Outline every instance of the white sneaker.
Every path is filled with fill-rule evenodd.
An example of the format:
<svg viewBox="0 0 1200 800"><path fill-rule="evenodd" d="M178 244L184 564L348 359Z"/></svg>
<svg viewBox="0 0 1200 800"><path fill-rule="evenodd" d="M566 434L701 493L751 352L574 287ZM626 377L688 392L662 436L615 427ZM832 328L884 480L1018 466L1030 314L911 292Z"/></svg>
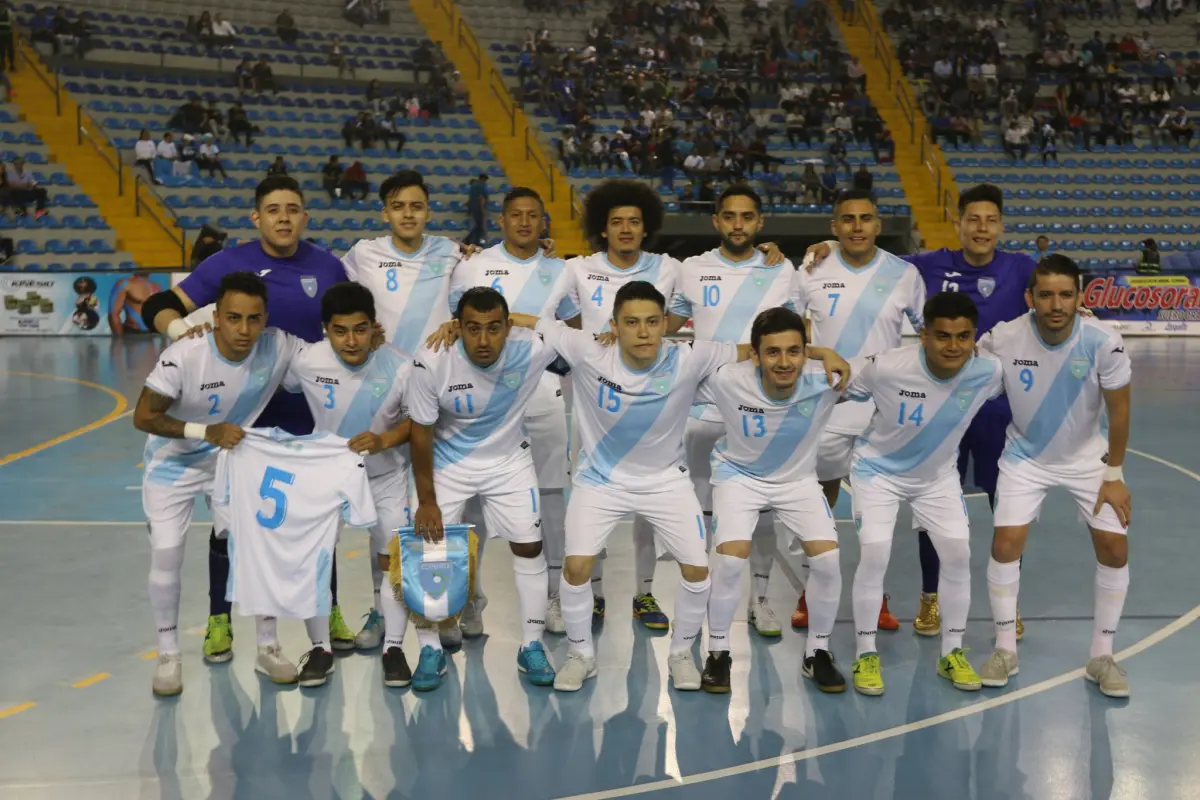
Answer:
<svg viewBox="0 0 1200 800"><path fill-rule="evenodd" d="M1096 683L1101 693L1112 698L1129 698L1130 690L1126 677L1126 671L1116 663L1112 655L1106 655L1090 659L1085 668L1085 678L1091 682Z"/></svg>
<svg viewBox="0 0 1200 800"><path fill-rule="evenodd" d="M296 683L298 679L297 668L283 654L279 644L258 647L258 653L255 663L255 671L267 676L273 683L286 685Z"/></svg>
<svg viewBox="0 0 1200 800"><path fill-rule="evenodd" d="M152 690L154 695L164 697L179 695L183 690L182 677L182 661L180 653L166 653L158 656L157 663L152 682Z"/></svg>
<svg viewBox="0 0 1200 800"><path fill-rule="evenodd" d="M677 691L697 691L701 689L702 680L700 672L689 650L669 655L668 667L672 684Z"/></svg>
<svg viewBox="0 0 1200 800"><path fill-rule="evenodd" d="M587 658L580 653L572 651L568 653L567 661L557 672L554 683L554 687L557 691L572 692L580 690L585 680L593 677L597 674L595 658Z"/></svg>
<svg viewBox="0 0 1200 800"><path fill-rule="evenodd" d="M484 632L482 613L487 605L487 598L479 594L473 602L468 602L464 609L460 622L461 634L463 638L471 639L481 637Z"/></svg>
<svg viewBox="0 0 1200 800"><path fill-rule="evenodd" d="M547 607L545 619L545 631L557 634L565 634L566 630L565 622L562 615L561 600L558 594L550 597Z"/></svg>
<svg viewBox="0 0 1200 800"><path fill-rule="evenodd" d="M763 601L757 600L751 603L748 612L748 622L756 631L759 635L772 638L781 636L782 627L779 619L770 607Z"/></svg>

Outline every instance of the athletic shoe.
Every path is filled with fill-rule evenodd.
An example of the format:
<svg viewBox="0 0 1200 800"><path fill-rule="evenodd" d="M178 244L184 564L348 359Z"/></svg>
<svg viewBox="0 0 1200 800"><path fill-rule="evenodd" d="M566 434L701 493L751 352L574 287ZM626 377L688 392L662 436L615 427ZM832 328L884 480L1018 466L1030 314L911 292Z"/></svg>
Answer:
<svg viewBox="0 0 1200 800"><path fill-rule="evenodd" d="M393 688L402 688L410 685L413 677L402 648L398 646L392 646L386 650L382 657L383 665L383 681L385 686Z"/></svg>
<svg viewBox="0 0 1200 800"><path fill-rule="evenodd" d="M1111 698L1128 698L1130 694L1130 689L1126 679L1126 671L1116 663L1112 655L1105 655L1088 660L1085 670L1085 678L1091 682L1096 683L1101 693Z"/></svg>
<svg viewBox="0 0 1200 800"><path fill-rule="evenodd" d="M447 662L444 650L436 650L430 646L424 646L420 652L418 666L412 677L411 684L413 690L423 692L435 690L441 685L442 678L447 672Z"/></svg>
<svg viewBox="0 0 1200 800"><path fill-rule="evenodd" d="M980 683L986 687L999 688L1007 685L1009 677L1019 673L1019 661L1017 652L997 648L979 671Z"/></svg>
<svg viewBox="0 0 1200 800"><path fill-rule="evenodd" d="M981 679L967 659L966 654L970 649L956 648L949 654L938 659L937 674L951 681L955 688L965 691L979 691L982 685Z"/></svg>
<svg viewBox="0 0 1200 800"><path fill-rule="evenodd" d="M779 619L770 607L763 601L755 601L750 606L748 612L748 622L760 636L771 638L780 637L782 631Z"/></svg>
<svg viewBox="0 0 1200 800"><path fill-rule="evenodd" d="M331 647L335 650L353 650L356 646L356 637L346 624L338 605L333 605L329 617Z"/></svg>
<svg viewBox="0 0 1200 800"><path fill-rule="evenodd" d="M798 600L796 608L791 617L791 626L796 629L806 629L808 626L808 612L805 593L803 591Z"/></svg>
<svg viewBox="0 0 1200 800"><path fill-rule="evenodd" d="M203 648L204 660L210 663L223 663L232 659L233 632L228 614L209 616Z"/></svg>
<svg viewBox="0 0 1200 800"><path fill-rule="evenodd" d="M455 625L451 627L445 627L439 628L439 640L444 650L455 650L461 647L463 639L463 634L460 625Z"/></svg>
<svg viewBox="0 0 1200 800"><path fill-rule="evenodd" d="M819 690L828 693L841 693L845 691L846 683L840 671L836 668L832 654L826 650L818 649L813 656L804 658L802 665L802 676L813 680Z"/></svg>
<svg viewBox="0 0 1200 800"><path fill-rule="evenodd" d="M152 682L152 690L154 695L164 697L179 695L183 691L182 674L182 661L180 653L165 653L158 656L156 667Z"/></svg>
<svg viewBox="0 0 1200 800"><path fill-rule="evenodd" d="M605 616L606 602L604 597L594 597L592 621L593 627L600 625L603 621Z"/></svg>
<svg viewBox="0 0 1200 800"><path fill-rule="evenodd" d="M311 688L322 686L327 682L327 677L335 671L333 653L321 647L314 647L300 659L298 682L301 687Z"/></svg>
<svg viewBox="0 0 1200 800"><path fill-rule="evenodd" d="M900 628L899 620L890 611L888 604L889 596L885 593L881 607L877 627L880 630L894 631Z"/></svg>
<svg viewBox="0 0 1200 800"><path fill-rule="evenodd" d="M555 672L548 660L541 642L532 642L518 650L517 665L518 671L524 673L528 676L530 683L536 686L552 686L555 681Z"/></svg>
<svg viewBox="0 0 1200 800"><path fill-rule="evenodd" d="M482 614L488 602L486 596L478 595L475 600L466 602L460 620L460 627L463 639L473 639L482 636L484 632Z"/></svg>
<svg viewBox="0 0 1200 800"><path fill-rule="evenodd" d="M672 654L668 657L668 666L671 682L675 689L679 691L696 691L701 689L702 681L701 674L695 663L690 651L684 651Z"/></svg>
<svg viewBox="0 0 1200 800"><path fill-rule="evenodd" d="M1025 628L1023 621L1020 614L1019 606L1018 605L1016 616L1016 624L1015 628L1016 632L1016 638L1018 642L1023 639Z"/></svg>
<svg viewBox="0 0 1200 800"><path fill-rule="evenodd" d="M297 668L282 654L282 648L277 644L266 646L259 646L254 668L258 672L266 676L274 683L284 685L296 683L298 677Z"/></svg>
<svg viewBox="0 0 1200 800"><path fill-rule="evenodd" d="M661 609L657 601L652 594L644 594L633 597L633 616L641 621L644 627L651 630L658 631L670 630L669 620L667 616Z"/></svg>
<svg viewBox="0 0 1200 800"><path fill-rule="evenodd" d="M701 678L702 689L707 693L722 694L730 693L732 660L729 651L709 652Z"/></svg>
<svg viewBox="0 0 1200 800"><path fill-rule="evenodd" d="M586 680L596 676L596 665L595 658L587 658L577 651L570 651L564 664L557 673L554 682L554 687L557 691L572 692L580 690Z"/></svg>
<svg viewBox="0 0 1200 800"><path fill-rule="evenodd" d="M373 650L382 644L384 633L384 626L383 617L375 608L371 608L366 616L366 621L362 629L355 638L355 648L359 650Z"/></svg>
<svg viewBox="0 0 1200 800"><path fill-rule="evenodd" d="M562 615L561 600L558 595L550 596L547 606L545 625L545 630L551 633L558 634L564 634L566 630L565 622Z"/></svg>
<svg viewBox="0 0 1200 800"><path fill-rule="evenodd" d="M864 695L875 696L884 694L884 684L881 673L879 653L870 652L863 655L856 660L853 667L853 684L856 691Z"/></svg>
<svg viewBox="0 0 1200 800"><path fill-rule="evenodd" d="M914 632L923 636L932 637L940 635L940 610L937 593L928 593L922 592L920 602L919 611L913 622Z"/></svg>

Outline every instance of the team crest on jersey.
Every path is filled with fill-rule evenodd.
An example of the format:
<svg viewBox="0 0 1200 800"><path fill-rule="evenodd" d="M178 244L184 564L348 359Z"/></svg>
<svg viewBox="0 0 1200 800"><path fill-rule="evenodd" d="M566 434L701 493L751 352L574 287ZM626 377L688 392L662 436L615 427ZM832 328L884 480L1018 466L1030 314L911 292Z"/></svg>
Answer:
<svg viewBox="0 0 1200 800"><path fill-rule="evenodd" d="M503 374L502 378L503 382L506 387L510 389L515 389L521 382L521 373L514 371Z"/></svg>
<svg viewBox="0 0 1200 800"><path fill-rule="evenodd" d="M388 390L388 385L386 381L381 380L377 380L371 382L370 389L372 395L376 398L382 397Z"/></svg>
<svg viewBox="0 0 1200 800"><path fill-rule="evenodd" d="M996 280L992 277L982 277L977 280L977 289L982 297L987 298L994 292L996 285Z"/></svg>
<svg viewBox="0 0 1200 800"><path fill-rule="evenodd" d="M894 284L890 281L883 282L875 283L875 291L880 294L885 294L891 291Z"/></svg>
<svg viewBox="0 0 1200 800"><path fill-rule="evenodd" d="M767 281L768 277L760 272L759 270L755 270L753 274L753 281L755 285L760 287L764 285Z"/></svg>
<svg viewBox="0 0 1200 800"><path fill-rule="evenodd" d="M302 288L306 295L313 299L316 295L318 290L318 282L316 277L312 276L302 276L300 282Z"/></svg>
<svg viewBox="0 0 1200 800"><path fill-rule="evenodd" d="M549 285L553 278L552 272L542 269L538 269L537 274L539 279L543 285Z"/></svg>
<svg viewBox="0 0 1200 800"><path fill-rule="evenodd" d="M961 411L965 411L970 405L974 397L974 391L968 389L958 390L956 397L956 402Z"/></svg>
<svg viewBox="0 0 1200 800"><path fill-rule="evenodd" d="M654 379L650 389L655 393L662 395L668 394L671 384L670 378L666 377Z"/></svg>
<svg viewBox="0 0 1200 800"><path fill-rule="evenodd" d="M798 413L805 417L811 417L815 407L814 401L809 400L798 405L797 409Z"/></svg>
<svg viewBox="0 0 1200 800"><path fill-rule="evenodd" d="M254 381L261 385L265 385L269 378L271 370L270 367L264 366L253 371L252 376Z"/></svg>
<svg viewBox="0 0 1200 800"><path fill-rule="evenodd" d="M1082 379L1088 374L1090 367L1090 362L1086 359L1072 359L1069 366L1071 374L1078 379Z"/></svg>
<svg viewBox="0 0 1200 800"><path fill-rule="evenodd" d="M449 588L453 571L453 567L449 561L435 561L431 562L422 562L419 567L419 574L421 587L430 599L436 600L446 593Z"/></svg>
<svg viewBox="0 0 1200 800"><path fill-rule="evenodd" d="M854 515L854 523L857 530L861 532L862 526L862 516L861 512L856 512Z"/></svg>

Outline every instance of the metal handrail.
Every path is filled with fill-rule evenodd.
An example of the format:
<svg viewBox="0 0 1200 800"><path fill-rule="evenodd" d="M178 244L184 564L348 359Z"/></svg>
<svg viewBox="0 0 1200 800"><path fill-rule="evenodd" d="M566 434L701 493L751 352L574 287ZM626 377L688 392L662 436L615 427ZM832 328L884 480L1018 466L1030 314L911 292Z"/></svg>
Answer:
<svg viewBox="0 0 1200 800"><path fill-rule="evenodd" d="M554 202L556 198L555 181L554 169L544 164L540 155L540 146L535 142L531 142L532 134L532 129L527 124L524 131L525 156L527 161L531 159L547 180L550 186L550 202Z"/></svg>
<svg viewBox="0 0 1200 800"><path fill-rule="evenodd" d="M472 30L460 15L457 21L457 34L460 45L464 45L467 52L472 58L476 65L476 79L482 78L483 68L483 62L482 49Z"/></svg>
<svg viewBox="0 0 1200 800"><path fill-rule="evenodd" d="M62 93L59 73L57 69L53 72L53 82L38 60L28 55L29 51L36 52L27 38L22 33L16 45L21 58L32 70L35 75L54 95L56 116L62 116Z"/></svg>
<svg viewBox="0 0 1200 800"><path fill-rule="evenodd" d="M915 144L917 140L916 133L917 124L916 119L916 111L905 89L902 81L898 79L894 85L894 93L900 109L908 122L910 129L910 143Z"/></svg>
<svg viewBox="0 0 1200 800"><path fill-rule="evenodd" d="M174 242L177 238L180 246L180 267L187 268L187 247L186 232L180 224L177 215L169 206L163 206L171 216L174 229L165 221L161 217L155 206L142 200L141 193L141 186L147 185L140 175L134 174L134 206L135 216L141 217L144 208L148 215ZM157 195L151 189L151 193Z"/></svg>
<svg viewBox="0 0 1200 800"><path fill-rule="evenodd" d="M574 185L568 182L570 200L571 216L572 220L583 218L584 210L579 192Z"/></svg>
<svg viewBox="0 0 1200 800"><path fill-rule="evenodd" d="M495 69L492 69L489 74L489 89L499 102L502 109L510 120L510 135L516 137L516 108L515 103L510 102L510 98L501 78Z"/></svg>
<svg viewBox="0 0 1200 800"><path fill-rule="evenodd" d="M887 79L890 86L893 78L891 64L892 49L886 35L876 25L874 15L868 13L865 7L866 3L855 3L855 22L867 28L868 36L877 59L884 65Z"/></svg>
<svg viewBox="0 0 1200 800"><path fill-rule="evenodd" d="M124 182L121 155L119 149L105 137L105 141L113 148L113 156L106 152L106 148L90 134L84 125L85 119L98 131L102 130L97 122L83 110L83 106L77 104L76 123L77 145L82 146L85 138L113 171L116 176L119 196L123 196Z"/></svg>

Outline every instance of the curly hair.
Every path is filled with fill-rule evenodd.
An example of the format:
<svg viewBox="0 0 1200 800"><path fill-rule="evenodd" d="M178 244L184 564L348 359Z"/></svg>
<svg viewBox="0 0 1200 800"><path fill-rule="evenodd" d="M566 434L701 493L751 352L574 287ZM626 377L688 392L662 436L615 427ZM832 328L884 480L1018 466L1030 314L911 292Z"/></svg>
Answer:
<svg viewBox="0 0 1200 800"><path fill-rule="evenodd" d="M661 230L665 215L665 209L662 201L650 184L641 181L624 179L611 179L600 184L586 195L584 220L587 238L598 251L607 249L605 238L609 216L613 208L628 206L636 207L641 211L646 240L650 239Z"/></svg>

